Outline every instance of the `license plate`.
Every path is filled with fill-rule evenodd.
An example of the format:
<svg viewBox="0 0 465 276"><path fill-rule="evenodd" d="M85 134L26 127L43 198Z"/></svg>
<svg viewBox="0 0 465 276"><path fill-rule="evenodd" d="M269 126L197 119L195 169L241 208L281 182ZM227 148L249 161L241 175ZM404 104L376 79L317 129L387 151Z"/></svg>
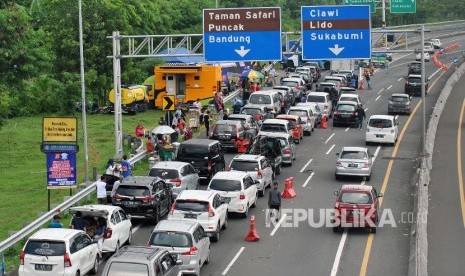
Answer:
<svg viewBox="0 0 465 276"><path fill-rule="evenodd" d="M350 116L350 114L341 114L341 117L344 118L349 118Z"/></svg>
<svg viewBox="0 0 465 276"><path fill-rule="evenodd" d="M197 219L197 215L195 214L186 214L185 213L184 218Z"/></svg>
<svg viewBox="0 0 465 276"><path fill-rule="evenodd" d="M35 270L46 271L52 271L52 265L44 264L35 264Z"/></svg>
<svg viewBox="0 0 465 276"><path fill-rule="evenodd" d="M137 205L140 203L132 201L128 201L124 203L126 204L124 205L132 206Z"/></svg>
<svg viewBox="0 0 465 276"><path fill-rule="evenodd" d="M376 135L377 138L384 138L384 135Z"/></svg>
<svg viewBox="0 0 465 276"><path fill-rule="evenodd" d="M354 168L358 167L358 165L353 163L348 164L348 167L353 167Z"/></svg>

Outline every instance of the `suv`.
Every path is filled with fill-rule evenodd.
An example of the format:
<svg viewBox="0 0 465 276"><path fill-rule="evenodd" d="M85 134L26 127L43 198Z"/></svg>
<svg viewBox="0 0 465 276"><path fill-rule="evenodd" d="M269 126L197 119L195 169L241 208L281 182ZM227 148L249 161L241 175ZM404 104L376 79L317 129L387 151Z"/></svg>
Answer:
<svg viewBox="0 0 465 276"><path fill-rule="evenodd" d="M406 78L405 87L405 93L411 96L417 95L421 95L421 75L415 75L411 74ZM425 95L427 95L429 85L427 81L424 83L425 89Z"/></svg>
<svg viewBox="0 0 465 276"><path fill-rule="evenodd" d="M165 181L158 177L144 176L134 176L125 178L118 188L112 202L112 205L119 206L134 218L151 218L156 225L162 216L168 213L172 200L172 193L171 189L172 185L165 183Z"/></svg>
<svg viewBox="0 0 465 276"><path fill-rule="evenodd" d="M248 215L249 208L254 208L256 205L258 192L257 189L257 185L259 182L254 180L247 172L237 171L229 171L225 172L218 172L211 180L208 186L208 190L217 192L225 199L228 204L228 212L241 213L245 219Z"/></svg>
<svg viewBox="0 0 465 276"><path fill-rule="evenodd" d="M267 112L264 106L250 104L246 104L245 106L241 108L241 110L240 114L243 114L252 116L255 123L256 122L258 125L264 118L264 116Z"/></svg>
<svg viewBox="0 0 465 276"><path fill-rule="evenodd" d="M162 161L164 162L159 162L152 167L148 176L159 177L169 184L172 184L172 194L174 199L182 190L194 190L198 189L199 183L199 179L198 170L194 169L189 163L176 161Z"/></svg>
<svg viewBox="0 0 465 276"><path fill-rule="evenodd" d="M136 275L159 276L176 276L180 274L180 266L183 262L181 260L177 260L165 249L158 249L148 248L144 246L128 246L122 248L119 252L113 255L107 262L103 271L102 276L121 275Z"/></svg>
<svg viewBox="0 0 465 276"><path fill-rule="evenodd" d="M180 268L181 272L191 274L200 275L200 270L203 265L208 263L210 258L210 240L205 234L203 227L197 221L175 220L164 220L159 222L153 230L149 239L147 246L151 248L164 249L169 250L170 254L176 254L183 263Z"/></svg>
<svg viewBox="0 0 465 276"><path fill-rule="evenodd" d="M206 179L208 182L214 174L219 171L223 171L225 168L225 163L223 151L220 145L220 141L205 139L191 139L181 143L177 151L177 160L189 163L196 169L199 170L199 177L202 179Z"/></svg>
<svg viewBox="0 0 465 276"><path fill-rule="evenodd" d="M70 208L70 213L74 214L79 211L82 213L82 217L86 222L86 230L89 235L94 236L97 228L97 218L101 217L105 219L107 228L103 245L103 252L115 252L119 251L121 245L126 244L124 243L130 244L132 240L132 224L129 216L120 207L107 205L84 205Z"/></svg>
<svg viewBox="0 0 465 276"><path fill-rule="evenodd" d="M262 123L259 134L262 135L266 135L270 133L292 133L292 128L291 130L289 121L281 119L267 119Z"/></svg>
<svg viewBox="0 0 465 276"><path fill-rule="evenodd" d="M219 241L220 233L220 229L227 229L228 215L228 205L217 192L213 191L193 190L187 190L181 192L176 199L168 216L168 220L181 220L196 221L200 223L205 231L207 236L211 238L214 241Z"/></svg>
<svg viewBox="0 0 465 276"><path fill-rule="evenodd" d="M333 231L336 232L340 231L344 227L362 227L369 228L372 233L376 233L378 218L378 211L379 207L378 198L383 196L382 192L378 194L374 187L367 185L343 185L340 190L335 192L336 198L335 206L336 220L333 226Z"/></svg>
<svg viewBox="0 0 465 276"><path fill-rule="evenodd" d="M333 127L336 127L342 124L350 126L357 127L359 122L358 117L357 109L358 105L356 102L350 101L339 101L334 110L333 121Z"/></svg>
<svg viewBox="0 0 465 276"><path fill-rule="evenodd" d="M411 111L411 98L410 96L405 94L396 93L391 95L391 96L388 100L388 115L390 115L393 113L406 113L410 115Z"/></svg>
<svg viewBox="0 0 465 276"><path fill-rule="evenodd" d="M18 271L19 276L42 275L59 275L64 276L73 275L84 275L89 272L96 274L98 269L99 261L98 250L97 245L84 231L71 229L49 229L45 228L38 231L29 238L23 248L20 255L20 265Z"/></svg>
<svg viewBox="0 0 465 276"><path fill-rule="evenodd" d="M257 185L258 195L263 197L266 187L271 187L271 183L275 176L273 170L266 157L259 155L245 154L241 154L234 157L231 162L228 168L229 171L244 171L249 173L249 174L254 180L259 182Z"/></svg>
<svg viewBox="0 0 465 276"><path fill-rule="evenodd" d="M209 138L214 140L218 140L223 148L227 148L236 150L235 142L238 138L242 136L244 129L243 125L240 121L224 120L219 120L214 126Z"/></svg>
<svg viewBox="0 0 465 276"><path fill-rule="evenodd" d="M229 115L227 120L230 121L237 121L241 122L244 131L250 132L254 134L256 134L257 129L256 129L254 120L253 116L245 114L232 114L230 115Z"/></svg>

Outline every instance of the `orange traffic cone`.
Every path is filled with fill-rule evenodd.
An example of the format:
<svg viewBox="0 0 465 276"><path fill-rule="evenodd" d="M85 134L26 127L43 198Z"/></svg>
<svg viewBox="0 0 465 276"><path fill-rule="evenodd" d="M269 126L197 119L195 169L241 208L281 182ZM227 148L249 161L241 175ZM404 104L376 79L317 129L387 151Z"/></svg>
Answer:
<svg viewBox="0 0 465 276"><path fill-rule="evenodd" d="M292 177L291 177L285 180L285 188L281 196L284 198L292 198L296 197L296 193L293 186L294 182L294 178Z"/></svg>
<svg viewBox="0 0 465 276"><path fill-rule="evenodd" d="M258 241L260 238L256 230L255 225L255 216L251 216L250 223L250 228L249 232L245 238L246 241L253 242Z"/></svg>
<svg viewBox="0 0 465 276"><path fill-rule="evenodd" d="M323 115L322 120L320 124L320 129L328 129L327 117L325 115L324 117Z"/></svg>

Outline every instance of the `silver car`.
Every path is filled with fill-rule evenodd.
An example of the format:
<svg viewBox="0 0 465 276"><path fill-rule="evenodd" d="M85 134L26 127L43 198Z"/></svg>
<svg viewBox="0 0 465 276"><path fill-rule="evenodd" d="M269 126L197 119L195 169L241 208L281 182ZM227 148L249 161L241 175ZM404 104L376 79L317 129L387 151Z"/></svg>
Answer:
<svg viewBox="0 0 465 276"><path fill-rule="evenodd" d="M368 182L371 178L373 161L372 156L367 148L361 147L343 147L341 152L337 153L338 157L339 157L336 163L335 177L337 181L342 176L357 176L364 177Z"/></svg>
<svg viewBox="0 0 465 276"><path fill-rule="evenodd" d="M261 155L241 154L234 157L229 165L228 170L233 171L244 171L249 173L249 174L254 180L260 182L257 184L258 196L264 196L264 193L267 186L270 187L275 176L273 170L266 157Z"/></svg>
<svg viewBox="0 0 465 276"><path fill-rule="evenodd" d="M388 102L388 115L390 115L393 113L403 113L410 114L411 112L411 98L410 96L406 94L399 93L397 94L392 94Z"/></svg>
<svg viewBox="0 0 465 276"><path fill-rule="evenodd" d="M185 162L173 161L161 161L154 165L150 171L149 176L159 177L164 180L168 183L172 184L172 190L173 198L176 198L179 193L183 190L197 190L199 185L199 171L190 164Z"/></svg>
<svg viewBox="0 0 465 276"><path fill-rule="evenodd" d="M275 132L277 133L266 133L266 136L271 137L279 138L282 146L282 154L281 152L282 159L282 163L292 166L294 161L296 158L296 145L292 136L291 134L285 133Z"/></svg>
<svg viewBox="0 0 465 276"><path fill-rule="evenodd" d="M210 239L207 237L203 228L197 221L177 220L161 220L152 231L148 244L148 247L155 248L162 248L167 250L172 254L177 254L178 258L183 263L180 267L180 271L187 274L200 275L200 270L203 265L208 263L210 258Z"/></svg>
<svg viewBox="0 0 465 276"><path fill-rule="evenodd" d="M304 131L304 135L311 135L311 133L314 129L317 123L317 118L313 112L312 108L309 105L303 106L298 105L298 106L291 107L287 113L289 115L294 115L299 116L299 117L302 122L303 129Z"/></svg>

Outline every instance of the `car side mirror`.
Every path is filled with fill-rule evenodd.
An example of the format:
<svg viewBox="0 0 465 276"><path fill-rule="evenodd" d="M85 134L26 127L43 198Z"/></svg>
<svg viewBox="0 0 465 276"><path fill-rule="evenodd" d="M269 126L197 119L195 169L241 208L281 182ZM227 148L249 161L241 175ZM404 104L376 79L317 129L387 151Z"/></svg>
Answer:
<svg viewBox="0 0 465 276"><path fill-rule="evenodd" d="M378 197L381 198L379 197L383 197L383 193L378 193Z"/></svg>

